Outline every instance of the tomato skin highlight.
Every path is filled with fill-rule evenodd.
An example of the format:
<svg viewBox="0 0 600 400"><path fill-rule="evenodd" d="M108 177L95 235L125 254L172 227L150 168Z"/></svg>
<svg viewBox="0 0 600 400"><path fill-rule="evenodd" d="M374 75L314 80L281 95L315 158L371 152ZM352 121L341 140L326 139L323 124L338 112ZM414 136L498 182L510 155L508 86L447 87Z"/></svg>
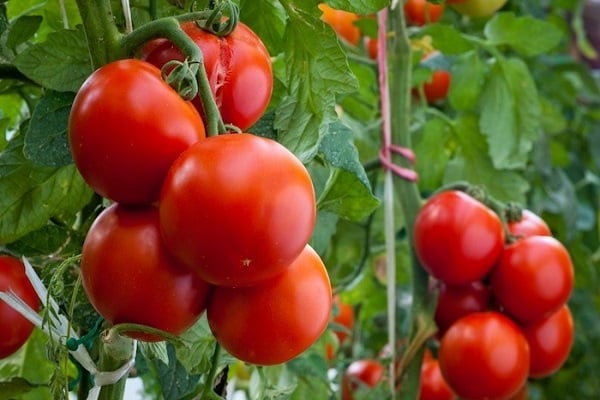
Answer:
<svg viewBox="0 0 600 400"><path fill-rule="evenodd" d="M0 359L6 358L16 352L23 346L30 336L34 328L33 324L10 306L2 300L0 300ZM25 273L25 267L20 259L6 255L0 255L0 291L12 291L35 311L40 310L40 301L33 287Z"/></svg>
<svg viewBox="0 0 600 400"><path fill-rule="evenodd" d="M259 365L273 365L283 363L299 355L314 343L326 329L329 320L332 301L332 292L326 268L318 254L307 244L301 254L280 274L274 278L250 287L233 288L221 286L215 287L208 304L207 315L209 325L216 339L230 354L243 361Z"/></svg>
<svg viewBox="0 0 600 400"><path fill-rule="evenodd" d="M524 336L517 325L510 319L501 313L492 311L477 313L472 313L456 321L448 330L441 340L438 356L441 370L445 380L453 391L459 398L467 400L487 399L504 400L508 399L519 391L525 383L528 376L530 356L528 344Z"/></svg>
<svg viewBox="0 0 600 400"><path fill-rule="evenodd" d="M173 259L161 241L158 223L158 211L154 206L140 207L129 207L118 204L113 204L103 211L93 223L85 239L82 251L81 272L83 287L91 303L101 316L112 324L133 323L150 326L177 335L182 333L194 324L205 310L211 286ZM161 337L144 333L130 332L128 336L147 341L161 341Z"/></svg>
<svg viewBox="0 0 600 400"><path fill-rule="evenodd" d="M353 400L353 392L357 391L360 386L365 386L371 388L375 387L383 380L385 371L383 365L379 362L373 359L360 359L352 362L347 368L342 378L342 400Z"/></svg>
<svg viewBox="0 0 600 400"><path fill-rule="evenodd" d="M157 201L164 177L169 167L181 152L205 137L204 125L200 116L192 105L184 100L161 79L160 71L150 64L139 60L127 59L113 62L101 67L88 77L74 99L69 120L68 133L71 152L77 168L88 185L100 195L121 203L134 204L148 204Z"/></svg>
<svg viewBox="0 0 600 400"><path fill-rule="evenodd" d="M492 272L490 280L492 290L497 302L508 315L523 323L530 322L544 317L556 311L569 299L574 283L574 269L568 251L559 241L552 237L546 236L532 236L517 241L506 246L498 263Z"/></svg>
<svg viewBox="0 0 600 400"><path fill-rule="evenodd" d="M437 22L441 17L445 8L444 4L437 4L431 3L426 0L407 0L404 4L404 9L407 21L410 24L418 26L423 26L427 24Z"/></svg>
<svg viewBox="0 0 600 400"><path fill-rule="evenodd" d="M191 147L178 158L169 171L162 192L159 205L162 236L172 254L210 283L228 286L249 286L271 278L280 273L302 252L312 233L316 218L316 203L314 190L309 173L300 161L288 150L276 141L245 133L220 135L208 138Z"/></svg>
<svg viewBox="0 0 600 400"><path fill-rule="evenodd" d="M529 345L531 353L531 358L529 376L533 378L543 378L551 375L558 371L567 359L573 344L574 338L574 325L571 313L567 305L563 305L559 310L547 317L524 326L522 328Z"/></svg>
<svg viewBox="0 0 600 400"><path fill-rule="evenodd" d="M461 285L480 280L491 270L502 252L504 240L504 233L500 219L482 203L463 192L454 190L447 190L439 193L430 198L420 210L415 220L414 237L414 242L416 253L424 268L430 275L449 285Z"/></svg>
<svg viewBox="0 0 600 400"><path fill-rule="evenodd" d="M264 113L271 98L273 86L273 74L270 56L261 39L246 25L240 22L230 35L220 37L198 27L194 21L181 23L181 28L196 44L201 49L204 59L204 65L212 92L224 122L245 130L254 124ZM142 58L160 68L172 60L184 61L185 57L182 52L166 39L158 39L148 43L142 51ZM191 100L200 113L204 112L200 97Z"/></svg>

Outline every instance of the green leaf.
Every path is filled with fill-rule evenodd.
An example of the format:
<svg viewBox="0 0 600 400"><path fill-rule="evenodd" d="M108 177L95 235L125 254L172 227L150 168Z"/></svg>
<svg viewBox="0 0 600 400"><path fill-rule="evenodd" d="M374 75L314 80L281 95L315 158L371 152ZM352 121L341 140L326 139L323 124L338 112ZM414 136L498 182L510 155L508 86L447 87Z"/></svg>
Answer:
<svg viewBox="0 0 600 400"><path fill-rule="evenodd" d="M67 134L68 123L71 106L74 98L74 94L70 92L63 92L47 91L36 106L32 115L25 138L24 152L27 158L34 164L42 166L57 167L63 166L73 163L69 146Z"/></svg>
<svg viewBox="0 0 600 400"><path fill-rule="evenodd" d="M452 55L461 54L473 50L475 46L464 37L462 33L453 26L440 23L425 25L423 33L431 37L432 39L432 44L434 48L447 55Z"/></svg>
<svg viewBox="0 0 600 400"><path fill-rule="evenodd" d="M477 106L483 86L484 80L484 66L477 52L470 51L460 55L456 58L452 67L452 83L448 95L449 101L453 108L457 110L472 110Z"/></svg>
<svg viewBox="0 0 600 400"><path fill-rule="evenodd" d="M359 159L359 154L352 140L352 132L344 125L338 122L332 125L329 133L323 139L320 147L320 151L324 158L333 168L325 187L318 200L318 209L336 213L341 217L352 220L361 220L373 212L379 204L379 200L373 195L367 175Z"/></svg>
<svg viewBox="0 0 600 400"><path fill-rule="evenodd" d="M82 29L74 30L64 30L50 33L45 42L34 44L17 55L15 59L15 66L25 75L42 86L58 91L69 91L76 92L87 77L92 71L85 35Z"/></svg>
<svg viewBox="0 0 600 400"><path fill-rule="evenodd" d="M138 344L142 352L148 361L161 361L164 365L169 365L169 358L167 346L167 342L163 341L159 342L145 342L141 341Z"/></svg>
<svg viewBox="0 0 600 400"><path fill-rule="evenodd" d="M387 0L330 0L325 2L333 8L350 11L356 13L365 15L366 14L374 13L389 5L391 1Z"/></svg>
<svg viewBox="0 0 600 400"><path fill-rule="evenodd" d="M417 161L415 165L419 178L419 187L422 191L431 192L440 187L443 179L444 171L449 160L449 153L446 149L446 144L449 138L449 130L447 127L446 122L438 118L427 120L424 126L413 134L413 149L415 153Z"/></svg>
<svg viewBox="0 0 600 400"><path fill-rule="evenodd" d="M29 392L37 386L32 384L23 378L16 377L6 381L0 382L0 398L5 399L12 399Z"/></svg>
<svg viewBox="0 0 600 400"><path fill-rule="evenodd" d="M176 357L175 349L169 344L167 345L168 357L168 363L166 364L157 359L153 360L154 365L156 370L161 387L162 394L165 400L178 400L191 393L198 387L200 375L191 375L188 370L180 363Z"/></svg>
<svg viewBox="0 0 600 400"><path fill-rule="evenodd" d="M522 60L513 58L499 61L493 66L488 75L481 97L480 105L481 109L480 130L487 138L491 158L495 167L499 169L509 169L522 168L526 165L533 143L539 136L541 129L541 108L535 84L526 65Z"/></svg>
<svg viewBox="0 0 600 400"><path fill-rule="evenodd" d="M6 45L13 50L19 45L27 41L32 36L33 36L38 29L43 19L41 16L29 16L25 15L17 19L12 23L9 31L7 37Z"/></svg>
<svg viewBox="0 0 600 400"><path fill-rule="evenodd" d="M562 31L552 23L528 16L517 16L512 13L504 12L506 13L497 13L493 18L489 20L485 27L484 32L489 41L492 45L499 46L505 45L510 47L515 51L525 57L530 57L546 53L550 51L558 45L563 38Z"/></svg>
<svg viewBox="0 0 600 400"><path fill-rule="evenodd" d="M191 328L182 335L181 338L185 344L175 344L175 348L178 361L192 374L200 374L208 372L211 366L212 358L216 343L216 339L211 332L206 318L206 314L203 314L199 321Z"/></svg>
<svg viewBox="0 0 600 400"><path fill-rule="evenodd" d="M286 20L285 11L279 2L271 1L242 0L240 4L240 15L244 23L248 25L261 39L269 51L272 56L279 54L283 49L283 38Z"/></svg>
<svg viewBox="0 0 600 400"><path fill-rule="evenodd" d="M23 140L21 134L14 139L10 141L8 146L0 155L0 194L0 243L12 242L30 232L44 226L51 217L58 216L64 213L74 213L78 211L90 200L92 193L79 174L74 165L55 168L35 166L26 159L23 153Z"/></svg>
<svg viewBox="0 0 600 400"><path fill-rule="evenodd" d="M345 54L341 47L333 30L316 16L316 8L310 12L300 8L288 0L282 3L288 13L289 19L285 34L286 94L276 111L275 127L279 133L279 141L294 153L301 161L306 162L313 158L317 152L320 140L327 132L329 123L337 118L335 113L336 95L353 92L358 89L357 81L350 71Z"/></svg>
<svg viewBox="0 0 600 400"><path fill-rule="evenodd" d="M489 158L487 146L480 133L475 115L470 114L461 116L456 122L453 131L456 139L459 144L459 151L448 164L444 178L445 184L457 181L467 181L473 184L484 185L491 195L502 201L512 201L525 204L525 196L529 188L528 182L517 172L496 169Z"/></svg>

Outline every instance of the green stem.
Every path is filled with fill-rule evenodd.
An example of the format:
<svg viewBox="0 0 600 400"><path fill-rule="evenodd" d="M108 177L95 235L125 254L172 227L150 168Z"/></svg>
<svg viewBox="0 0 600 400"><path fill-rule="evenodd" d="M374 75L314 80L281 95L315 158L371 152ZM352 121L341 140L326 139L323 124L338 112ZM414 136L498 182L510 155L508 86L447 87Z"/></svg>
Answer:
<svg viewBox="0 0 600 400"><path fill-rule="evenodd" d="M133 340L120 335L115 332L109 330L107 335L103 337L100 343L100 350L99 371L112 371L116 370L129 360L133 353ZM102 386L99 396L99 400L120 400L124 398L124 391L127 378L127 374L118 381L111 385Z"/></svg>
<svg viewBox="0 0 600 400"><path fill-rule="evenodd" d="M83 25L87 40L92 66L95 69L117 59L125 58L128 54L124 52L119 43L121 35L115 24L110 0L76 0L77 6L82 19Z"/></svg>
<svg viewBox="0 0 600 400"><path fill-rule="evenodd" d="M211 359L211 368L206 379L202 392L199 398L202 399L222 399L213 390L214 382L216 377L219 364L219 360L221 352L221 347L217 342Z"/></svg>
<svg viewBox="0 0 600 400"><path fill-rule="evenodd" d="M388 43L388 52L390 105L393 111L391 121L392 143L411 149L410 126L411 104L412 52L405 19L403 7L399 6L389 13L388 26L392 36ZM422 200L416 183L397 177L394 184L401 206L410 247L411 263L411 289L413 301L410 312L410 319L412 323L407 333L411 341L418 335L423 318L431 319L432 307L428 289L428 275L421 266L415 254L413 242L413 232L416 216L421 206ZM405 399L414 399L418 397L420 376L420 362L411 362L406 370L407 378L403 384L401 396ZM410 167L408 161L398 156L394 156L394 163L406 167ZM412 360L420 360L423 349L421 345L420 350L411 356Z"/></svg>

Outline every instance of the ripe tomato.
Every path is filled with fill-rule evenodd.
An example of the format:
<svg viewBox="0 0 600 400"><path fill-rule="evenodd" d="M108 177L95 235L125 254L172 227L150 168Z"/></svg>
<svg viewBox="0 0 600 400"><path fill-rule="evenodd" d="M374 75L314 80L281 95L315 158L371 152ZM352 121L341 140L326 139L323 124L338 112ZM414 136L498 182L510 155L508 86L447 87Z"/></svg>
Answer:
<svg viewBox="0 0 600 400"><path fill-rule="evenodd" d="M313 344L325 330L329 321L332 302L331 288L326 269L317 253L308 244L298 257L280 274L274 278L250 287L232 288L221 286L215 287L208 305L207 314L209 325L217 341L232 355L245 362L261 365L271 365L283 363L297 356Z"/></svg>
<svg viewBox="0 0 600 400"><path fill-rule="evenodd" d="M343 38L344 40L353 45L357 45L361 37L361 31L354 23L360 19L358 15L354 13L342 10L335 9L322 2L318 7L323 12L321 19L332 27L339 37Z"/></svg>
<svg viewBox="0 0 600 400"><path fill-rule="evenodd" d="M542 318L559 309L568 299L572 291L574 280L574 270L569 254L565 248L558 240L548 236L531 236L507 245L498 263L491 275L491 283L492 291L498 303L506 313L521 322L527 322Z"/></svg>
<svg viewBox="0 0 600 400"><path fill-rule="evenodd" d="M541 236L552 236L551 230L543 219L531 211L526 209L525 208L522 212L521 220L509 222L508 227L510 234L516 237Z"/></svg>
<svg viewBox="0 0 600 400"><path fill-rule="evenodd" d="M448 93L450 87L451 81L451 75L449 71L443 70L437 70L432 73L430 80L424 83L423 86L425 97L429 103L434 103L441 100L445 99Z"/></svg>
<svg viewBox="0 0 600 400"><path fill-rule="evenodd" d="M341 326L343 329L335 329L334 327L334 332L338 339L341 344L349 335L348 331L351 331L354 325L355 318L354 309L350 304L345 303L340 300L339 296L335 296L333 300L334 307L334 311L332 314L333 322Z"/></svg>
<svg viewBox="0 0 600 400"><path fill-rule="evenodd" d="M443 376L450 387L460 398L469 399L506 399L518 392L525 383L528 375L530 356L528 344L523 334L513 321L499 312L489 311L470 314L456 321L441 339L439 351L439 363Z"/></svg>
<svg viewBox="0 0 600 400"><path fill-rule="evenodd" d="M234 125L244 130L253 125L264 113L270 101L273 85L273 74L270 56L262 41L249 27L239 22L233 32L226 36L220 37L198 27L194 21L180 24L183 31L196 43L203 53L205 70L208 77L212 93L225 123ZM161 68L168 62L172 60L184 61L185 57L171 42L165 39L157 39L147 44L142 51L142 58ZM198 110L203 113L202 101L197 97L192 101Z"/></svg>
<svg viewBox="0 0 600 400"><path fill-rule="evenodd" d="M16 352L28 339L33 331L34 325L28 320L6 303L0 300L0 346L0 359L7 357ZM39 299L33 287L25 273L25 268L21 260L12 256L4 255L0 255L0 291L11 291L21 299L33 309L38 311L40 307Z"/></svg>
<svg viewBox="0 0 600 400"><path fill-rule="evenodd" d="M439 336L442 336L447 329L457 320L462 317L474 312L479 312L487 310L491 302L491 288L478 281L466 285L456 286L451 286L441 283L439 287L439 293L434 318L439 330Z"/></svg>
<svg viewBox="0 0 600 400"><path fill-rule="evenodd" d="M463 192L452 190L441 192L430 198L420 210L415 221L414 236L415 249L420 261L427 272L441 281L450 285L467 284L481 279L489 272L502 252L504 240L504 234L501 222L498 216L480 202Z"/></svg>
<svg viewBox="0 0 600 400"><path fill-rule="evenodd" d="M547 317L521 327L529 344L531 356L529 376L533 378L542 378L553 374L562 366L568 357L574 340L574 326L571 313L567 305L563 305L559 310Z"/></svg>
<svg viewBox="0 0 600 400"><path fill-rule="evenodd" d="M438 360L433 357L429 351L426 351L424 359L421 368L419 400L453 400L455 397L452 391L446 382L441 372Z"/></svg>
<svg viewBox="0 0 600 400"><path fill-rule="evenodd" d="M404 10L407 22L412 25L422 26L429 23L436 23L441 17L445 8L444 4L435 4L425 0L407 0L404 4Z"/></svg>
<svg viewBox="0 0 600 400"><path fill-rule="evenodd" d="M454 1L451 3L453 8L457 10L461 14L471 17L486 17L492 15L506 4L507 0L464 0L462 1Z"/></svg>
<svg viewBox="0 0 600 400"><path fill-rule="evenodd" d="M121 203L151 203L157 200L164 176L172 163L181 152L205 136L203 122L191 103L185 101L161 79L160 71L155 67L141 60L118 60L97 70L86 80L74 99L69 121L69 137L71 150L75 164L86 182L99 194Z"/></svg>
<svg viewBox="0 0 600 400"><path fill-rule="evenodd" d="M312 232L316 217L315 195L311 179L306 169L294 155L278 142L250 134L241 133L220 135L200 141L181 155L169 171L162 191L159 207L162 233L167 246L174 255L210 283L229 286L248 286L272 277L282 272L302 251Z"/></svg>
<svg viewBox="0 0 600 400"><path fill-rule="evenodd" d="M365 387L372 388L376 386L383 380L385 370L383 365L377 361L372 359L363 359L353 361L347 368L342 378L342 400L353 400L353 393L357 391L361 387Z"/></svg>
<svg viewBox="0 0 600 400"><path fill-rule="evenodd" d="M180 334L194 324L205 309L210 286L195 274L174 260L161 242L158 221L158 210L151 206L133 208L117 204L113 204L102 212L92 225L87 235L82 249L81 272L83 287L91 303L101 316L112 324L133 323L150 326L174 334ZM163 340L155 335L131 333L131 337L149 341Z"/></svg>

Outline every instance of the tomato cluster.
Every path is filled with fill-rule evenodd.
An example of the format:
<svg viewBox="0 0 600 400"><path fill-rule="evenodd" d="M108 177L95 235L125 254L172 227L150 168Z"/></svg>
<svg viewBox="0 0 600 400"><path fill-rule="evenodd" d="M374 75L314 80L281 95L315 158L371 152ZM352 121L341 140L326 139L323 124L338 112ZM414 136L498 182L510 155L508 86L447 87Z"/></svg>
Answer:
<svg viewBox="0 0 600 400"><path fill-rule="evenodd" d="M438 290L438 295L435 319L439 329L439 362L444 377L454 392L462 398L475 399L509 399L522 389L528 378L543 378L557 371L567 359L573 342L573 322L567 303L573 287L574 271L570 257L564 246L551 235L551 231L542 219L530 211L524 210L519 218L505 223L491 208L463 191L445 189L427 200L415 219L414 238L415 250L421 264L432 277Z"/></svg>
<svg viewBox="0 0 600 400"><path fill-rule="evenodd" d="M329 319L332 299L330 282L322 260L308 244L316 220L316 200L311 178L303 164L284 146L275 141L248 133L227 133L206 137L203 119L205 99L186 101L164 81L158 64L168 72L170 60L183 60L182 54L168 41L160 38L145 45L142 59L117 60L96 70L77 93L70 115L69 131L70 145L75 163L85 180L96 192L113 202L93 221L82 248L81 271L83 286L93 307L111 324L138 324L124 328L126 334L139 340L154 341L165 339L160 330L177 336L192 326L206 310L209 325L218 342L233 355L246 362L265 365L283 363L304 351L323 333ZM262 116L271 96L272 78L270 59L261 41L246 25L238 24L232 33L222 38L201 29L194 23L183 23L182 28L202 51L213 97L224 122L247 128Z"/></svg>

